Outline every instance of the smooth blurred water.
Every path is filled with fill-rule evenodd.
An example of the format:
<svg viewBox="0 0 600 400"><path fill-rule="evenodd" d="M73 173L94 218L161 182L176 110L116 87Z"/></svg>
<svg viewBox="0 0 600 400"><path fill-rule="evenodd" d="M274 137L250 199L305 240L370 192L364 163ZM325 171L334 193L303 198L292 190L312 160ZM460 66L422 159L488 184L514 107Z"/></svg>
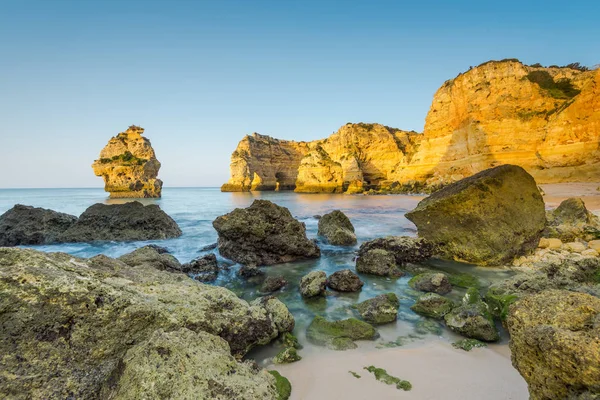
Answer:
<svg viewBox="0 0 600 400"><path fill-rule="evenodd" d="M247 207L255 198L267 199L290 209L291 213L306 225L308 238L317 238L318 220L313 216L324 214L335 209L340 209L350 218L356 230L359 245L351 247L330 246L318 240L323 256L315 260L276 265L264 269L268 275L283 275L290 284L276 295L289 307L296 320L295 332L303 344L307 345L304 335L305 328L315 315L322 315L334 319L356 316L351 306L360 301L388 292L395 292L402 299L398 322L379 327L381 338L378 343L393 341L399 336L414 334L417 322L425 320L410 310L416 294L407 285L408 277L394 279L360 275L365 284L361 292L348 294L332 292L325 298L306 301L299 295L298 284L301 277L312 270L322 270L329 274L344 268L354 269L355 253L361 243L379 237L393 235L416 236L416 227L403 215L415 207L422 197L401 195L385 196L372 196L329 194L298 194L289 192L223 193L217 188L165 188L161 199L140 199L143 204L157 204L177 222L184 233L180 238L158 241L60 244L33 247L43 251L60 251L83 257L90 257L101 253L114 258L149 243L155 243L168 248L172 254L182 262L186 262L202 254L202 247L216 242L217 236L211 222L217 217L239 207ZM10 189L0 191L0 215L18 203L79 215L88 207L99 202L113 204L132 200L110 200L102 189ZM239 266L234 265L221 273L215 284L229 288L247 301L260 296L260 279L245 281L235 275ZM449 271L471 273L486 281L508 277L509 271L475 267L464 264L432 260L427 265ZM276 347L266 347L253 354L258 359L262 359L276 351ZM465 291L456 288L450 296L458 300ZM448 332L443 332L444 336L453 336Z"/></svg>

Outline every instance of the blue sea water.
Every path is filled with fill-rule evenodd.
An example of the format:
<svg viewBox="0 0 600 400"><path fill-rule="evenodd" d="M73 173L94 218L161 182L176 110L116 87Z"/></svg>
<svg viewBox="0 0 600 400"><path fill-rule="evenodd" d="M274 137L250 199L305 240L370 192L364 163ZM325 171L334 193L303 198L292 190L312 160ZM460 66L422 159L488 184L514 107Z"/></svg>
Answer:
<svg viewBox="0 0 600 400"><path fill-rule="evenodd" d="M351 220L356 230L358 245L351 247L330 246L318 240L323 256L319 259L276 265L265 268L267 275L283 275L290 284L276 295L288 306L296 320L295 332L301 341L307 344L304 337L305 328L315 315L322 315L332 319L345 318L356 315L351 305L387 292L395 292L402 301L398 322L380 327L380 344L394 340L398 337L414 334L419 322L425 321L408 308L414 303L415 293L407 285L408 277L394 279L361 275L365 285L360 293L333 293L325 298L306 301L299 295L298 284L301 277L312 270L323 270L329 275L337 270L354 267L355 253L361 243L379 237L391 235L416 236L416 228L403 214L414 208L423 197L406 195L373 196L330 194L299 194L287 192L223 193L217 188L164 188L162 199L140 199L143 204L157 204L179 224L183 232L180 238L158 241L81 243L31 246L39 250L50 252L59 251L82 257L89 257L99 254L117 257L149 243L154 243L165 247L183 263L203 254L202 248L217 241L217 234L211 225L214 219L239 207L247 207L256 199L267 199L288 208L295 217L306 224L308 238L317 238L318 220L314 217L336 209L342 210ZM87 207L97 203L116 204L132 199L109 199L103 189L1 189L0 194L0 215L17 204L47 208L79 216ZM247 301L260 296L260 280L246 281L236 276L237 264L223 271L214 284L229 288ZM509 271L477 267L433 259L428 265L448 271L476 274L483 282L508 277ZM267 348L254 355L258 359L263 359L277 350ZM455 289L450 296L459 301L465 290ZM440 325L442 332L434 335L453 337ZM224 264L228 261L220 258Z"/></svg>

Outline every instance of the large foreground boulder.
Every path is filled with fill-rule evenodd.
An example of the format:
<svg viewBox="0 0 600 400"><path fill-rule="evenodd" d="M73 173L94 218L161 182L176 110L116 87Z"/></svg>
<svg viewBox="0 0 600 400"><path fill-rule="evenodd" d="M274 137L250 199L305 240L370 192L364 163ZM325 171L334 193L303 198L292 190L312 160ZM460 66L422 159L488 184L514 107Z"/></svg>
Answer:
<svg viewBox="0 0 600 400"><path fill-rule="evenodd" d="M319 219L318 228L318 234L326 238L329 243L333 245L339 245L348 246L356 244L357 240L354 228L349 218L344 213L339 210L336 210L324 215Z"/></svg>
<svg viewBox="0 0 600 400"><path fill-rule="evenodd" d="M116 241L158 240L179 237L182 233L176 222L156 205L143 206L140 202L135 201L122 204L107 205L99 203L92 206L82 213L77 221L58 238L61 242Z"/></svg>
<svg viewBox="0 0 600 400"><path fill-rule="evenodd" d="M600 399L600 299L591 295L560 290L548 290L522 299L511 306L506 323L511 337L510 346L513 364L528 384L531 400L552 399Z"/></svg>
<svg viewBox="0 0 600 400"><path fill-rule="evenodd" d="M57 242L60 235L77 221L77 217L47 209L38 208L18 204L0 216L0 246L5 247L23 245L39 245Z"/></svg>
<svg viewBox="0 0 600 400"><path fill-rule="evenodd" d="M294 218L287 208L279 206L267 200L255 200L250 207L243 209L238 208L228 214L219 217L212 222L219 235L218 246L221 255L242 264L269 265L288 262L303 259L316 258L320 256L320 251L315 242L307 238L305 225Z"/></svg>
<svg viewBox="0 0 600 400"><path fill-rule="evenodd" d="M236 361L232 356L242 356L254 346L267 343L293 328L293 320L286 307L276 298L250 305L226 289L202 284L181 273L157 270L146 253L144 261L133 266L102 255L84 259L61 253L48 254L26 249L0 248L0 363L3 374L0 378L0 398L21 399L109 399L166 399L211 398L276 399L275 380L263 371Z"/></svg>
<svg viewBox="0 0 600 400"><path fill-rule="evenodd" d="M532 252L537 246L546 222L544 203L534 179L523 168L512 165L503 165L484 171L445 187L421 201L415 209L405 215L418 227L418 234L436 244L440 255L446 258L486 265L497 265L510 262L516 257Z"/></svg>

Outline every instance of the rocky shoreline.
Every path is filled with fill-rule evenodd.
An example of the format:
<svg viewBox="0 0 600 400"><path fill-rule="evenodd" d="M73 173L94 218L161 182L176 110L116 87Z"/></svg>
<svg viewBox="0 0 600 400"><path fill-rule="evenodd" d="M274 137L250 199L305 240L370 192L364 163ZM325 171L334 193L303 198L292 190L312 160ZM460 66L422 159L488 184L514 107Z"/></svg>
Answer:
<svg viewBox="0 0 600 400"><path fill-rule="evenodd" d="M266 295L247 303L226 289L201 283L213 281L228 267L210 253L183 265L166 249L155 245L142 247L117 259L100 256L85 259L63 254L13 248L0 248L0 289L4 295L0 302L2 364L11 375L0 378L0 395L19 398L51 398L55 397L116 398L202 398L284 398L278 388L290 394L284 378L238 359L251 349L278 339L279 353L273 358L274 364L303 363L302 342L292 335L295 324L292 314L277 297L281 290L297 290L312 303L363 290L365 277L374 276L394 281L409 275L410 297L400 297L387 289L348 308L346 318L327 319L317 314L301 336L314 345L338 351L356 349L361 341L376 340L387 325L396 321L407 301L413 312L423 316L417 328L424 332L440 332L443 326L469 340L456 345L466 350L500 340L499 323L510 333L513 364L527 382L532 399L597 396L599 376L593 366L600 354L597 337L600 293L599 220L579 199L569 199L547 213L535 181L520 167L502 165L453 184L423 200L407 217L414 219L420 237L394 236L363 242L358 250L355 268L342 268L330 274L315 269L294 283L273 275L264 276L263 266L317 258L321 255L320 245L345 247L357 240L351 220L338 210L319 217L319 243L307 238L305 224L295 219L287 209L264 200L216 218L213 224L219 236L217 245L220 255L242 264L237 279L246 280ZM475 262L482 266L508 265L517 273L505 280L485 284L468 273L443 271L426 261L432 257ZM14 209L29 216L75 225L83 219L20 206ZM0 239L36 236L28 234L6 214L0 218ZM112 212L107 236L129 231L132 225L121 214ZM385 381L402 383L406 377L390 375L377 365L364 366ZM50 241L59 236L63 225L55 223L42 239ZM186 365L184 374L173 374L182 363ZM573 368L571 360L590 360ZM552 379L551 389L541 383ZM541 349L553 348L551 355Z"/></svg>

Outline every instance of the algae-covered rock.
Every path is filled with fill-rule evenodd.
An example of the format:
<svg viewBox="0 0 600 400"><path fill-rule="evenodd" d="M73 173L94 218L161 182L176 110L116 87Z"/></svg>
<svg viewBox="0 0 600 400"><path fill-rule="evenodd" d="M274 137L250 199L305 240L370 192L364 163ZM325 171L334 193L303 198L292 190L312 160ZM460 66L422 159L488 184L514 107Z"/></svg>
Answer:
<svg viewBox="0 0 600 400"><path fill-rule="evenodd" d="M307 238L305 225L293 218L288 209L277 205L267 200L255 200L250 207L243 209L238 208L228 214L219 217L213 221L213 226L219 234L218 247L222 256L243 264L266 265L289 262L296 260L320 257L320 251L315 242Z"/></svg>
<svg viewBox="0 0 600 400"><path fill-rule="evenodd" d="M175 257L156 246L149 245L137 249L118 258L121 261L131 267L149 267L165 271L178 272L182 270L182 266Z"/></svg>
<svg viewBox="0 0 600 400"><path fill-rule="evenodd" d="M398 297L393 293L387 293L364 301L356 305L356 307L362 318L368 322L378 324L388 323L396 320L400 303Z"/></svg>
<svg viewBox="0 0 600 400"><path fill-rule="evenodd" d="M431 257L434 249L433 244L422 238L417 238L405 236L390 236L376 239L364 243L359 247L358 258L359 259L374 249L384 250L390 253L394 258L396 265L399 267L408 263L419 263Z"/></svg>
<svg viewBox="0 0 600 400"><path fill-rule="evenodd" d="M437 318L443 318L447 313L451 311L455 304L451 300L439 295L435 293L427 293L418 298L414 305L411 306L411 310L417 313L428 317Z"/></svg>
<svg viewBox="0 0 600 400"><path fill-rule="evenodd" d="M301 278L299 289L303 297L315 297L323 295L325 291L326 285L327 280L326 273L322 271L312 271Z"/></svg>
<svg viewBox="0 0 600 400"><path fill-rule="evenodd" d="M302 344L301 346L296 336L289 332L285 332L280 336L280 340L284 347L292 347L296 349L302 349Z"/></svg>
<svg viewBox="0 0 600 400"><path fill-rule="evenodd" d="M544 203L534 180L523 168L512 165L503 165L486 170L447 186L421 201L414 210L406 214L406 217L417 225L419 236L425 238L438 245L438 253L446 258L486 265L497 265L510 262L517 257L532 252L537 246L546 222Z"/></svg>
<svg viewBox="0 0 600 400"><path fill-rule="evenodd" d="M327 286L332 289L337 291L344 292L356 292L361 290L364 284L357 274L356 274L349 269L346 269L335 272L327 278Z"/></svg>
<svg viewBox="0 0 600 400"><path fill-rule="evenodd" d="M173 238L181 236L182 232L175 221L155 204L145 205L137 201L120 204L107 205L99 203L91 206L83 212L75 223L59 236L58 242L117 241L154 240Z"/></svg>
<svg viewBox="0 0 600 400"><path fill-rule="evenodd" d="M250 305L226 289L199 283L182 273L162 271L145 262L133 267L121 261L101 255L86 260L62 253L44 253L28 249L0 248L0 363L5 376L22 376L28 379L0 379L0 398L23 399L51 399L58 398L97 399L114 398L115 390L129 390L136 381L161 372L149 370L153 360L160 356L159 343L168 342L174 358L165 361L165 375L176 369L178 374L159 378L160 387L189 385L196 369L199 379L193 385L204 385L209 370L223 388L248 388L248 393L265 393L264 398L273 398L264 377L250 378L250 371L240 364L234 364L229 354L240 357L255 346L266 344L294 326L282 311L285 307L275 299L263 304ZM184 373L174 365L185 350L192 352ZM124 368L129 368L131 383L125 381L119 386ZM230 365L239 370L240 376L230 374L231 367L221 369L221 365ZM187 393L184 388L171 388L169 393ZM196 367L203 354L207 368ZM149 399L166 398L147 395Z"/></svg>
<svg viewBox="0 0 600 400"><path fill-rule="evenodd" d="M356 259L356 270L360 273L370 274L379 276L400 277L406 274L397 265L393 253L389 251L381 249L372 249L363 253Z"/></svg>
<svg viewBox="0 0 600 400"><path fill-rule="evenodd" d="M274 358L273 361L276 364L283 364L292 363L298 361L302 359L302 357L298 355L297 350L293 347L288 347L279 352Z"/></svg>
<svg viewBox="0 0 600 400"><path fill-rule="evenodd" d="M266 296L255 299L250 305L253 306L260 306L266 310L270 316L273 323L278 331L282 333L292 332L295 326L295 319L283 302L273 296Z"/></svg>
<svg viewBox="0 0 600 400"><path fill-rule="evenodd" d="M457 349L461 349L465 351L469 351L473 349L474 348L482 348L487 347L487 344L476 339L463 339L456 342L452 343L452 346Z"/></svg>
<svg viewBox="0 0 600 400"><path fill-rule="evenodd" d="M531 400L550 399L596 399L600 394L600 299L587 294L558 290L547 290L540 293L525 297L511 306L506 324L511 337L510 346L513 365L520 373L528 384Z"/></svg>
<svg viewBox="0 0 600 400"><path fill-rule="evenodd" d="M160 329L151 334L149 338L131 348L117 367L118 371L115 375L118 380L113 390L107 390L104 394L114 393L114 399L171 399L175 400L196 399L276 399L277 395L273 377L265 370L257 370L248 363L237 362L231 354L227 342L220 338L202 331L196 332L183 328L176 331L166 332ZM235 378L229 378L230 371L235 371Z"/></svg>
<svg viewBox="0 0 600 400"><path fill-rule="evenodd" d="M57 242L60 235L77 221L77 217L47 209L38 208L18 204L0 216L0 246L4 247L24 245L35 245L48 244Z"/></svg>
<svg viewBox="0 0 600 400"><path fill-rule="evenodd" d="M600 218L587 210L585 204L581 198L570 198L563 201L555 210L547 212L548 225L544 233L544 235L550 238L559 239L565 242L572 242L578 239L589 241L600 239Z"/></svg>
<svg viewBox="0 0 600 400"><path fill-rule="evenodd" d="M277 371L272 370L268 372L276 379L276 390L278 394L278 400L286 400L290 397L292 389L291 385L288 379L280 375Z"/></svg>
<svg viewBox="0 0 600 400"><path fill-rule="evenodd" d="M453 309L443 317L448 328L468 338L473 338L488 342L499 341L499 335L493 320L492 316L489 312L486 304L481 301L474 303L468 301L464 301L463 305L457 307Z"/></svg>
<svg viewBox="0 0 600 400"><path fill-rule="evenodd" d="M442 334L442 326L436 321L429 319L424 319L417 322L415 326L415 332L421 335L432 334L438 336Z"/></svg>
<svg viewBox="0 0 600 400"><path fill-rule="evenodd" d="M284 287L288 284L287 280L281 275L275 276L268 276L263 283L261 287L261 292L266 293L272 293Z"/></svg>
<svg viewBox="0 0 600 400"><path fill-rule="evenodd" d="M195 279L202 282L212 282L217 279L219 271L218 263L215 254L210 253L195 259L182 265L182 272L189 274Z"/></svg>
<svg viewBox="0 0 600 400"><path fill-rule="evenodd" d="M318 234L326 238L329 243L333 245L351 246L357 243L357 239L355 234L353 225L347 216L339 210L336 210L324 215L319 219L318 228Z"/></svg>
<svg viewBox="0 0 600 400"><path fill-rule="evenodd" d="M307 339L318 345L339 347L340 343L348 344L348 340L352 341L357 340L372 340L376 338L377 332L374 327L367 323L353 318L343 320L329 321L320 316L316 316L307 329Z"/></svg>
<svg viewBox="0 0 600 400"><path fill-rule="evenodd" d="M389 385L395 385L397 389L400 389L405 391L409 391L412 389L412 385L409 381L403 380L394 376L388 374L385 369L379 368L372 366L364 367L364 369L374 374L375 379Z"/></svg>
<svg viewBox="0 0 600 400"><path fill-rule="evenodd" d="M420 291L426 292L430 292L444 295L448 293L453 289L446 275L441 273L424 273L415 276L410 279L408 283L410 287Z"/></svg>
<svg viewBox="0 0 600 400"><path fill-rule="evenodd" d="M355 349L358 347L356 343L350 338L346 337L338 337L331 339L327 344L328 347L334 350L338 351L342 351Z"/></svg>

